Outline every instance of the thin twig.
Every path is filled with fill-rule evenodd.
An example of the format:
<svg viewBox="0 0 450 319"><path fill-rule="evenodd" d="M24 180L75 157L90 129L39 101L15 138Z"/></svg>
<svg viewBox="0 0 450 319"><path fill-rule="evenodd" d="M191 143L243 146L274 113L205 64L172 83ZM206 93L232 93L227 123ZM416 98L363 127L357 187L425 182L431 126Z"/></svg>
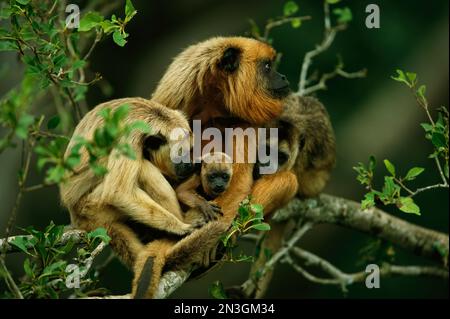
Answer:
<svg viewBox="0 0 450 319"><path fill-rule="evenodd" d="M290 17L282 18L278 20L268 22L265 27L264 33L263 40L267 41L271 30L276 27L278 27L291 22L293 21L297 21L298 20L302 22L311 19L311 16L300 16L298 17Z"/></svg>
<svg viewBox="0 0 450 319"><path fill-rule="evenodd" d="M327 88L326 83L329 80L338 76L349 79L359 78L363 78L367 76L367 70L363 69L359 71L353 72L347 72L345 71L338 65L334 71L329 73L324 73L321 77L318 83L309 87L304 86L306 87L303 89L303 96L309 95L315 92L320 90L324 90Z"/></svg>
<svg viewBox="0 0 450 319"><path fill-rule="evenodd" d="M24 298L20 290L15 282L6 266L3 257L4 256L0 257L0 265L2 269L2 272L4 272L5 281L10 291L14 294L17 299L24 299Z"/></svg>
<svg viewBox="0 0 450 319"><path fill-rule="evenodd" d="M307 266L315 266L331 276L331 278L321 278L313 275L299 265L289 256L283 259L284 262L292 266L295 270L303 275L307 279L313 282L326 285L340 285L342 290L346 291L347 286L355 283L364 281L367 275L366 271L362 271L354 273L345 273L326 260L310 252L295 246L291 251L295 256L303 260ZM448 279L449 274L447 269L437 267L421 266L401 266L384 263L380 268L380 276L398 275L405 276L428 276L439 277L444 279Z"/></svg>

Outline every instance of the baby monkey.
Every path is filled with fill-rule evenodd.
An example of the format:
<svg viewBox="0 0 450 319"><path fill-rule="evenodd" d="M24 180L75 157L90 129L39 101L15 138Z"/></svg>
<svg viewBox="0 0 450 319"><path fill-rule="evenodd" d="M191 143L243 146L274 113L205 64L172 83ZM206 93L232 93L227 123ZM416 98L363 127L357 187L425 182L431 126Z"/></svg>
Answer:
<svg viewBox="0 0 450 319"><path fill-rule="evenodd" d="M227 154L220 152L213 152L204 155L201 160L200 171L195 173L176 188L176 192L179 202L192 209L185 213L187 220L200 213L206 222L217 219L218 214L223 215L221 209L218 205L211 201L221 194L228 188L232 175L232 160Z"/></svg>

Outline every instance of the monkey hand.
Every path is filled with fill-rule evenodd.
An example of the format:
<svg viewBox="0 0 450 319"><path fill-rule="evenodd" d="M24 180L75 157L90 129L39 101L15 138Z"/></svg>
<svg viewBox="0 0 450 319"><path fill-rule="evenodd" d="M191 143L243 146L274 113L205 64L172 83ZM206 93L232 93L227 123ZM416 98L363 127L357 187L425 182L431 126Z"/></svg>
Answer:
<svg viewBox="0 0 450 319"><path fill-rule="evenodd" d="M201 212L203 215L206 221L216 220L218 217L218 215L224 216L220 206L213 202L206 202L206 200L203 204L198 207Z"/></svg>

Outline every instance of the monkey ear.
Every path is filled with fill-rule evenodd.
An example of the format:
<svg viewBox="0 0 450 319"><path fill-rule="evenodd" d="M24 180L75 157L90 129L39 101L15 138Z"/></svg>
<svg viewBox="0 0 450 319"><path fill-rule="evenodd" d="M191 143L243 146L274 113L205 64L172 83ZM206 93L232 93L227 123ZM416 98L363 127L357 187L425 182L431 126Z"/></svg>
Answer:
<svg viewBox="0 0 450 319"><path fill-rule="evenodd" d="M238 48L232 47L228 47L224 52L218 64L218 67L223 70L230 73L234 72L239 66L240 58L241 54L241 50Z"/></svg>
<svg viewBox="0 0 450 319"><path fill-rule="evenodd" d="M147 137L144 143L144 147L145 149L156 150L160 148L160 146L161 146L167 143L167 142L166 138L162 135L158 133L159 134L153 135L151 135Z"/></svg>

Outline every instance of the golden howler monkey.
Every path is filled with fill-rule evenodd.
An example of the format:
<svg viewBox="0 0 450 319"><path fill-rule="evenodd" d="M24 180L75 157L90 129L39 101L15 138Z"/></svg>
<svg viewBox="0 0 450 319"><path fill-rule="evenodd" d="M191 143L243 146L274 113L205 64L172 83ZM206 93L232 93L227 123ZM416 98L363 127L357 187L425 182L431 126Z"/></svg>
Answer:
<svg viewBox="0 0 450 319"><path fill-rule="evenodd" d="M190 120L201 120L202 128L215 127L223 133L225 128L243 129L261 126L272 120L283 111L283 99L289 93L289 84L285 77L274 70L273 65L276 54L274 49L267 44L253 39L240 37L216 37L188 47L176 57L164 75L154 93L151 99L173 109L182 110ZM210 222L200 229L177 243L175 248L164 257L167 265L180 263L184 260L188 263L193 252L209 254L209 250L213 250L220 237L219 230L226 231L237 213L240 202L252 193L253 181L252 173L254 165L247 155L247 150L257 148L247 138L242 151L246 154L244 163L237 162L235 157L243 154L236 154L236 143L233 138L233 174L228 189L214 200L222 209L224 216L217 221ZM255 201L263 205L267 214L275 208L284 204L294 196L297 190L296 176L290 171L276 173L266 184L262 179L255 193ZM154 284L160 282L157 273L153 273L154 281L147 275L145 265L151 265L153 261L143 259L140 263L144 269L134 286L135 296L153 297L156 289ZM259 189L264 189L264 196L259 196ZM150 284L149 292L145 293L145 287ZM167 242L168 247L174 242Z"/></svg>
<svg viewBox="0 0 450 319"><path fill-rule="evenodd" d="M275 50L267 44L253 39L241 37L216 37L190 46L177 56L167 70L153 94L152 99L171 108L181 110L186 113L189 120L201 120L202 128L215 127L223 130L226 127L243 128L262 126L280 114L283 108L283 99L289 93L289 84L285 77L274 70L273 65L276 54ZM243 163L236 163L236 148L233 153L233 175L228 189L215 200L222 208L224 215L222 221L228 223L235 217L240 202L251 193L253 184L252 172L254 164L247 160ZM281 205L287 198L296 195L291 191L296 181L295 175L290 172L285 172L278 177L282 179L281 188L270 183L263 186L268 197L260 198L259 203L266 207L271 201ZM244 152L256 146L245 143ZM266 208L266 213L271 212Z"/></svg>
<svg viewBox="0 0 450 319"><path fill-rule="evenodd" d="M187 223L181 210L175 191L167 179L176 180L190 175L194 168L194 164L182 162L175 164L170 155L171 148L186 143L191 144L190 128L186 119L181 112L167 108L153 101L140 98L126 98L107 102L99 105L85 115L76 128L65 154L66 159L70 154L79 136L88 140L92 139L96 129L102 127L104 120L98 113L105 108L116 109L126 103L130 108L126 123L131 123L139 119L150 125L151 133L147 135L136 130L119 142L130 144L136 155L136 160L117 155L114 151L99 162L109 170L105 176L97 176L89 167L89 156L85 147L80 150L81 160L73 173L69 174L60 187L62 203L69 209L72 224L79 229L90 231L103 226L111 238L111 245L123 262L133 269L135 273L140 273L138 260L146 260L148 255L155 256L146 249L146 244L142 241L136 228L143 227L147 233L150 229L153 235L172 238L171 246L166 248L176 248L175 243L183 236L189 234L204 222ZM187 135L170 136L173 129L183 129ZM166 254L160 249L161 255Z"/></svg>

